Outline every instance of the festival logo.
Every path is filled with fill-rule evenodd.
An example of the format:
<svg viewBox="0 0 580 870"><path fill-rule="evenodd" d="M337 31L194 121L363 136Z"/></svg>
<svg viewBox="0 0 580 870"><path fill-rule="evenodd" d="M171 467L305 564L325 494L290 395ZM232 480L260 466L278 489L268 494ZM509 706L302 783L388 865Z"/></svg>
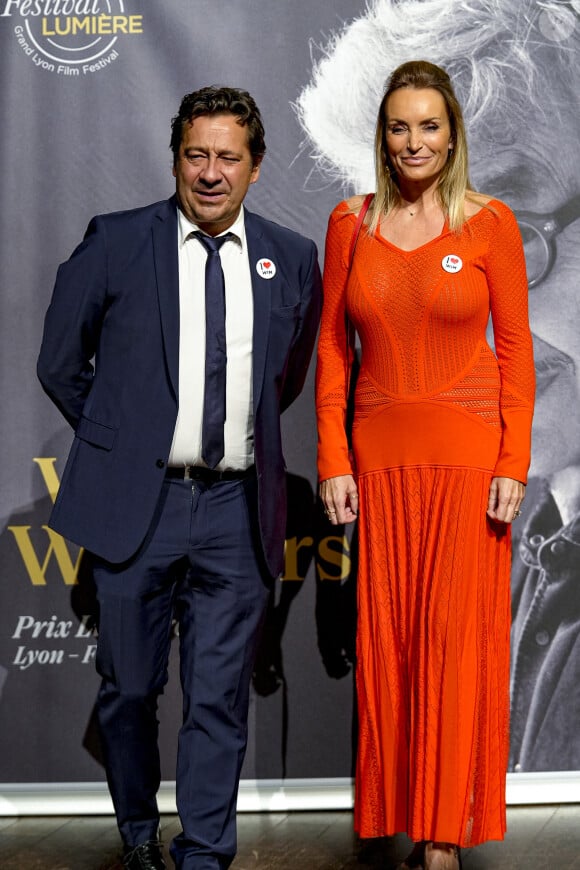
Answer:
<svg viewBox="0 0 580 870"><path fill-rule="evenodd" d="M14 23L14 33L18 44L26 56L39 68L63 76L81 76L104 70L119 57L119 46L123 40L143 34L143 15L127 14L124 0L0 0L0 18L9 19Z"/></svg>

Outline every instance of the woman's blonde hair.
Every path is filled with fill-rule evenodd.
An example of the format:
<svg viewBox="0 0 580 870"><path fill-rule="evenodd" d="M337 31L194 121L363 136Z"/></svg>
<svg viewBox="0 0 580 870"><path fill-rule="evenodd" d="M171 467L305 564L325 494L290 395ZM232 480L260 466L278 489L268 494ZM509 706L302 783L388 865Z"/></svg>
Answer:
<svg viewBox="0 0 580 870"><path fill-rule="evenodd" d="M465 220L465 195L474 190L469 180L467 143L462 111L447 73L443 68L423 60L405 62L391 74L379 108L375 137L375 158L376 192L370 211L370 231L374 231L378 225L382 214L387 214L401 202L398 177L389 157L386 140L387 126L386 108L389 97L397 90L402 88L425 89L429 88L438 91L444 99L450 123L452 148L438 182L437 193L442 208L446 216L451 230L459 232Z"/></svg>

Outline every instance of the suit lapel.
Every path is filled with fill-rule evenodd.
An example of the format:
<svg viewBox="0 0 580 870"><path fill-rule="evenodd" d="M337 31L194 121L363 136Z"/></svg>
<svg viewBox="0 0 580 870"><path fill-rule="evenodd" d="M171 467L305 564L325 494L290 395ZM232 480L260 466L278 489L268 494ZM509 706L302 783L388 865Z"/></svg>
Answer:
<svg viewBox="0 0 580 870"><path fill-rule="evenodd" d="M256 265L260 259L272 256L271 243L266 250L264 236L259 221L255 215L245 209L245 228L254 304L253 347L253 404L255 413L258 406L263 383L269 331L271 304L271 282L261 277L258 273Z"/></svg>
<svg viewBox="0 0 580 870"><path fill-rule="evenodd" d="M152 237L159 306L165 352L170 382L174 395L178 398L179 374L179 279L177 233L177 198L173 197L163 204L152 223Z"/></svg>

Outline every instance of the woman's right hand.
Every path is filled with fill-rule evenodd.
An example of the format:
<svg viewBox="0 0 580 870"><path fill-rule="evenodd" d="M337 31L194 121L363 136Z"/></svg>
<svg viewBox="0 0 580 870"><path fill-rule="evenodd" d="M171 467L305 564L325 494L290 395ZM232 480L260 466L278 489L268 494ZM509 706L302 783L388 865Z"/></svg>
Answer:
<svg viewBox="0 0 580 870"><path fill-rule="evenodd" d="M334 525L351 523L356 520L358 513L358 491L353 476L349 474L327 479L321 482L319 492L329 521Z"/></svg>

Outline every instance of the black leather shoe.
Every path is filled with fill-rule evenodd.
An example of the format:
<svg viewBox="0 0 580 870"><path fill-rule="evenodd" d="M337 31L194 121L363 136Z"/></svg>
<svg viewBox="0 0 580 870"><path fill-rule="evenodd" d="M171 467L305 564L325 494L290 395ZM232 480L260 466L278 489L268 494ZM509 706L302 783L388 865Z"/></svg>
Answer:
<svg viewBox="0 0 580 870"><path fill-rule="evenodd" d="M129 870L166 870L166 865L162 855L161 844L155 840L150 840L145 843L130 849L126 849L123 861L123 866Z"/></svg>

